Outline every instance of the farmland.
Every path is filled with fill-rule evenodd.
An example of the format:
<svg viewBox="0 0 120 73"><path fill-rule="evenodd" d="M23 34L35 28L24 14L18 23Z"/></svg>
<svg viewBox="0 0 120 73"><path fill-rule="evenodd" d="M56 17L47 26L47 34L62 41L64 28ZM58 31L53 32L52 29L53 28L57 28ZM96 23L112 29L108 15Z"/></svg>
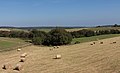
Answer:
<svg viewBox="0 0 120 73"><path fill-rule="evenodd" d="M11 50L15 48L23 45L28 44L28 43L23 40L16 38L8 38L0 37L0 51L6 51Z"/></svg>
<svg viewBox="0 0 120 73"><path fill-rule="evenodd" d="M105 30L116 29L120 30L120 27L98 27L94 28L94 27L89 28L85 27L87 28L66 28L65 27L66 31L70 32L77 31L84 29L93 30L93 31L100 30ZM40 28L42 29L38 29L38 30L46 32L48 32L52 29L54 28Z"/></svg>
<svg viewBox="0 0 120 73"><path fill-rule="evenodd" d="M120 27L98 27L96 28L89 28L87 29L95 31L98 30L105 30L116 29L120 30Z"/></svg>
<svg viewBox="0 0 120 73"><path fill-rule="evenodd" d="M120 8L120 0L1 0L0 3L0 59L0 73L120 73L120 14L119 16L120 11L119 6Z"/></svg>
<svg viewBox="0 0 120 73"><path fill-rule="evenodd" d="M10 63L12 66L13 67L18 63L19 63L19 58L20 54L25 52L28 53L28 57L27 55L26 60L23 64L23 69L19 72L21 73L119 73L120 65L120 57L119 59L120 53L120 45L119 47L120 41L120 37L114 37L116 38L112 38L96 41L95 40L96 44L94 45L90 45L91 42L88 42L74 45L60 46L60 48L56 49L55 49L51 51L48 49L50 49L54 47L46 47L34 46L30 46L23 48L22 48L21 52L17 52L16 50L5 52L0 53L0 59L2 59L0 62L0 66L1 66L5 63ZM4 69L0 68L0 72L3 73L18 73L18 71L13 70L12 68L7 70L2 70ZM53 59L56 54L61 54L62 56L62 58L60 59ZM101 41L105 43L104 44L100 44L99 42ZM113 42L116 41L116 43L114 44L109 44Z"/></svg>
<svg viewBox="0 0 120 73"><path fill-rule="evenodd" d="M102 35L89 37L84 37L78 38L74 38L71 43L73 44L74 43L77 41L79 41L81 43L87 42L100 40L103 39L116 37L120 36L120 34L111 34L107 35Z"/></svg>
<svg viewBox="0 0 120 73"><path fill-rule="evenodd" d="M0 73L119 73L120 71L120 57L119 59L120 53L120 45L119 47L120 41L120 34L106 34L108 35L103 35L87 37L75 38L73 39L71 44L73 44L74 45L64 45L57 48L55 48L52 46L42 46L30 45L25 47L21 47L28 44L30 44L24 40L17 38L0 37L0 68ZM20 57L22 53L27 53L27 57L25 57L25 62L21 63L20 61ZM13 70L17 63L22 65L22 69L19 71ZM5 64L10 64L10 68L5 70L6 69L2 69L2 66ZM82 28L78 29L65 29L70 32L75 31L81 30ZM96 30L100 30L100 28L87 28L85 29ZM61 55L61 59L55 59L56 54L57 55ZM77 41L81 42L78 44L74 44ZM22 49L20 50L22 51L17 51L18 48ZM50 30L43 29L47 32ZM101 30L106 30L102 28ZM102 42L103 42L103 44L99 43ZM94 42L94 44L90 44ZM114 42L116 43L113 43Z"/></svg>

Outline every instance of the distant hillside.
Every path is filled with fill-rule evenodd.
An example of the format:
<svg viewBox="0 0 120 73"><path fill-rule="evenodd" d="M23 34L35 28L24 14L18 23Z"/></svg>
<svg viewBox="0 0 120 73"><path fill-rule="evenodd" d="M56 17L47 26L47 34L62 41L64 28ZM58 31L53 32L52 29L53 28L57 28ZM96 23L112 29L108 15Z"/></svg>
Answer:
<svg viewBox="0 0 120 73"><path fill-rule="evenodd" d="M116 24L112 25L108 25L98 26L95 27L120 27L120 25Z"/></svg>
<svg viewBox="0 0 120 73"><path fill-rule="evenodd" d="M5 28L18 29L52 29L57 27L13 27L5 26L1 26L0 28ZM61 28L69 29L76 28L85 28L87 27L83 27L77 26L79 27L75 26L77 27L58 27Z"/></svg>

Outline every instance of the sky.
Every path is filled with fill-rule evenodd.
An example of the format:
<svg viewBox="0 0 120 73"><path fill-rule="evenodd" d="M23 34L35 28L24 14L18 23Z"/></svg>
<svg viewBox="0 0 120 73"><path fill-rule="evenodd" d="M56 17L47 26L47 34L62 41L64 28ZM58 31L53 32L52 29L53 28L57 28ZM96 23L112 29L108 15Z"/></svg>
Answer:
<svg viewBox="0 0 120 73"><path fill-rule="evenodd" d="M43 26L91 26L104 25L115 24L119 24L120 22L120 0L0 0L0 26L9 26L22 27L26 27Z"/></svg>

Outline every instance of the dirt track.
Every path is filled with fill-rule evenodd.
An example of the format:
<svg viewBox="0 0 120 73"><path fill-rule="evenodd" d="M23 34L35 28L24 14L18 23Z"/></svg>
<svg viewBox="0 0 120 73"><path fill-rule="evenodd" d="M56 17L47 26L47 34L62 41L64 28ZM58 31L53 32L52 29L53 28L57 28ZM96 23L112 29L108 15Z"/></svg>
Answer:
<svg viewBox="0 0 120 73"><path fill-rule="evenodd" d="M94 45L90 45L92 42L85 43L73 45L64 46L60 46L60 48L49 51L51 50L48 50L54 48L52 47L45 47L31 46L24 48L23 47L21 52L18 52L15 50L7 52L0 53L0 73L120 73L120 41L120 37L115 37L117 38L103 39L105 40L95 41L97 43ZM19 63L20 58L20 54L24 53L24 52L28 53L28 57L27 55L26 60L24 63L20 63L23 65L23 69L20 71L14 71L12 68L18 63ZM11 69L5 70L2 69L2 65L6 63L10 63L12 65ZM53 59L56 54L60 54L62 55L62 59ZM113 44L109 44L113 42L115 41L118 43ZM98 43L101 41L103 41L103 44Z"/></svg>

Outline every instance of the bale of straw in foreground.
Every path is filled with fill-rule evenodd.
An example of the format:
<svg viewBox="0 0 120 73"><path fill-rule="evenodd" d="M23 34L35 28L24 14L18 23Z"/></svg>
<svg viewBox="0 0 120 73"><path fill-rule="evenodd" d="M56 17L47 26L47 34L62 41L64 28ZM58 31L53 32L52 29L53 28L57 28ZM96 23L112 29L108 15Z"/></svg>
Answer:
<svg viewBox="0 0 120 73"><path fill-rule="evenodd" d="M92 45L93 45L93 43L89 44Z"/></svg>
<svg viewBox="0 0 120 73"><path fill-rule="evenodd" d="M25 58L21 58L20 61L21 62L25 62L26 59Z"/></svg>
<svg viewBox="0 0 120 73"><path fill-rule="evenodd" d="M116 42L113 42L114 45Z"/></svg>
<svg viewBox="0 0 120 73"><path fill-rule="evenodd" d="M22 65L21 64L17 64L14 68L13 70L17 70L18 71L22 70Z"/></svg>
<svg viewBox="0 0 120 73"><path fill-rule="evenodd" d="M7 63L8 64L4 64L2 67L2 69L8 70L7 69L11 68L11 64Z"/></svg>
<svg viewBox="0 0 120 73"><path fill-rule="evenodd" d="M95 42L92 43L95 44Z"/></svg>
<svg viewBox="0 0 120 73"><path fill-rule="evenodd" d="M61 59L62 56L60 55L56 55L54 59Z"/></svg>
<svg viewBox="0 0 120 73"><path fill-rule="evenodd" d="M60 46L56 46L56 48L60 48Z"/></svg>
<svg viewBox="0 0 120 73"><path fill-rule="evenodd" d="M27 56L27 53L22 53L24 54L20 54L22 55L19 57L24 58Z"/></svg>
<svg viewBox="0 0 120 73"><path fill-rule="evenodd" d="M17 51L21 51L21 49L17 49Z"/></svg>
<svg viewBox="0 0 120 73"><path fill-rule="evenodd" d="M100 44L103 44L103 42L100 42Z"/></svg>

